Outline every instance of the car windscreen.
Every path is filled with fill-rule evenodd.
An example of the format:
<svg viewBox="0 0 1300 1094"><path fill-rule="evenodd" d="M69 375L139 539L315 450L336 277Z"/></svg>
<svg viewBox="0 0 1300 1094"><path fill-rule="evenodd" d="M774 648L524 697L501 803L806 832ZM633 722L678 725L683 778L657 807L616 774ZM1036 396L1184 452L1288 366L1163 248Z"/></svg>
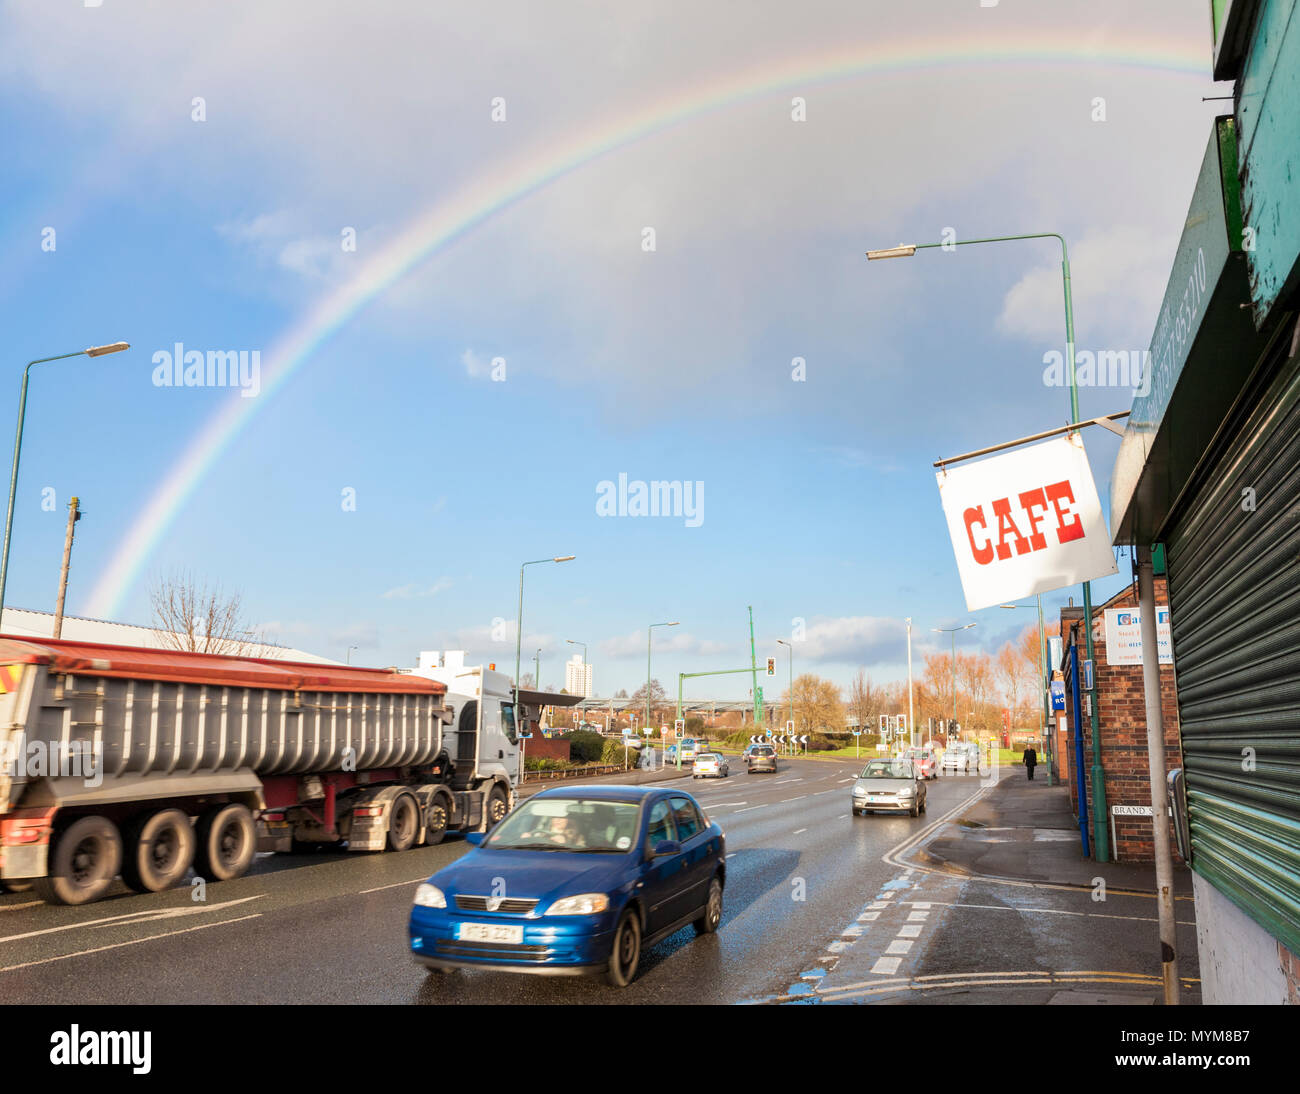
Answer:
<svg viewBox="0 0 1300 1094"><path fill-rule="evenodd" d="M869 762L860 774L859 778L913 778L913 769L909 760L897 760L877 759Z"/></svg>
<svg viewBox="0 0 1300 1094"><path fill-rule="evenodd" d="M574 798L548 797L525 801L508 815L484 842L484 846L499 850L520 850L601 853L626 853L636 844L639 804L631 802L619 802Z"/></svg>

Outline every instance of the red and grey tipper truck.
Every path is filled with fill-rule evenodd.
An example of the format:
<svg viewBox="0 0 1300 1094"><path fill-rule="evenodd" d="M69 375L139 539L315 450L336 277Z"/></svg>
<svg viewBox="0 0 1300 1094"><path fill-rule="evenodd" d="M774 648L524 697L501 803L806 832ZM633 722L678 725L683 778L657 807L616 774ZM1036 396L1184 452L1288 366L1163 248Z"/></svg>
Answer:
<svg viewBox="0 0 1300 1094"><path fill-rule="evenodd" d="M53 640L0 638L0 882L10 888L32 888L49 903L82 904L102 898L118 877L138 892L167 890L193 873L212 882L236 878L249 869L257 851L289 851L324 845L355 851L399 851L440 842L448 831L486 830L512 807L521 767L520 726L536 722L542 701L570 698L521 691L518 704L509 677L488 667L465 667L462 654L421 653L417 669L398 671Z"/></svg>

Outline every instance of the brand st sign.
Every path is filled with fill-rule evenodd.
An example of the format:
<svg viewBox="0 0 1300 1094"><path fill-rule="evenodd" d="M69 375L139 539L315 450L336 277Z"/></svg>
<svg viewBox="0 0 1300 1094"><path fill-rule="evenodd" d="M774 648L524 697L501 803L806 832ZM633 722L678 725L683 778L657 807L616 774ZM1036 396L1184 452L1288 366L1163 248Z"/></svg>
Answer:
<svg viewBox="0 0 1300 1094"><path fill-rule="evenodd" d="M1074 434L938 472L937 479L969 611L975 610L1117 573L1117 568L1095 486L1080 436Z"/></svg>

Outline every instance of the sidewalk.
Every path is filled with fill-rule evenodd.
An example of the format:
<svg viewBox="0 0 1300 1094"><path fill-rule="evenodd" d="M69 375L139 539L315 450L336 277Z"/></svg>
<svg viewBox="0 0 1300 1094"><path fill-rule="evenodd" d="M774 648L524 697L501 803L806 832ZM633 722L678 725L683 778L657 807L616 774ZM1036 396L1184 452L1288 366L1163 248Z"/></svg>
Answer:
<svg viewBox="0 0 1300 1094"><path fill-rule="evenodd" d="M997 781L986 784L976 800L928 828L917 828L917 844L905 843L885 858L901 871L895 878L863 894L866 902L813 966L777 1002L875 1004L1159 1005L1162 998L1154 865L1097 862L1083 856L1078 825L1070 811L1069 787L1028 780L1022 768L1003 768ZM1195 1005L1201 1001L1190 871L1175 867L1175 892L1181 1003Z"/></svg>
<svg viewBox="0 0 1300 1094"><path fill-rule="evenodd" d="M1059 784L1049 787L1044 772L1029 782L1022 769L1010 768L988 792L912 857L921 864L943 865L969 874L1092 888L1095 878L1102 876L1109 888L1155 893L1155 865L1113 862L1103 864L1083 856L1079 826L1071 811L1069 786ZM1175 867L1174 886L1176 895L1191 895L1192 889L1189 869ZM1094 828L1089 820L1089 840L1091 845Z"/></svg>

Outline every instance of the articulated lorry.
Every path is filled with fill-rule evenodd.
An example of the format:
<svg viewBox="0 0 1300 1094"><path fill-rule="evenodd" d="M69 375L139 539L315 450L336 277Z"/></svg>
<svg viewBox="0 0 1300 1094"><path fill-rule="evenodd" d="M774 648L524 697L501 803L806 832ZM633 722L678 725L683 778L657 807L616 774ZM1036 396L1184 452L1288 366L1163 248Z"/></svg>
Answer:
<svg viewBox="0 0 1300 1094"><path fill-rule="evenodd" d="M33 889L48 903L83 904L103 897L118 876L134 891L162 891L195 874L211 881L231 880L247 871L257 851L292 851L323 845L355 851L396 851L440 842L448 831L487 830L511 809L521 770L521 741L516 726L537 723L542 702L559 698L525 690L517 699L508 677L488 667L466 667L461 654L420 653L418 667L404 672L64 641L0 638L0 885Z"/></svg>

